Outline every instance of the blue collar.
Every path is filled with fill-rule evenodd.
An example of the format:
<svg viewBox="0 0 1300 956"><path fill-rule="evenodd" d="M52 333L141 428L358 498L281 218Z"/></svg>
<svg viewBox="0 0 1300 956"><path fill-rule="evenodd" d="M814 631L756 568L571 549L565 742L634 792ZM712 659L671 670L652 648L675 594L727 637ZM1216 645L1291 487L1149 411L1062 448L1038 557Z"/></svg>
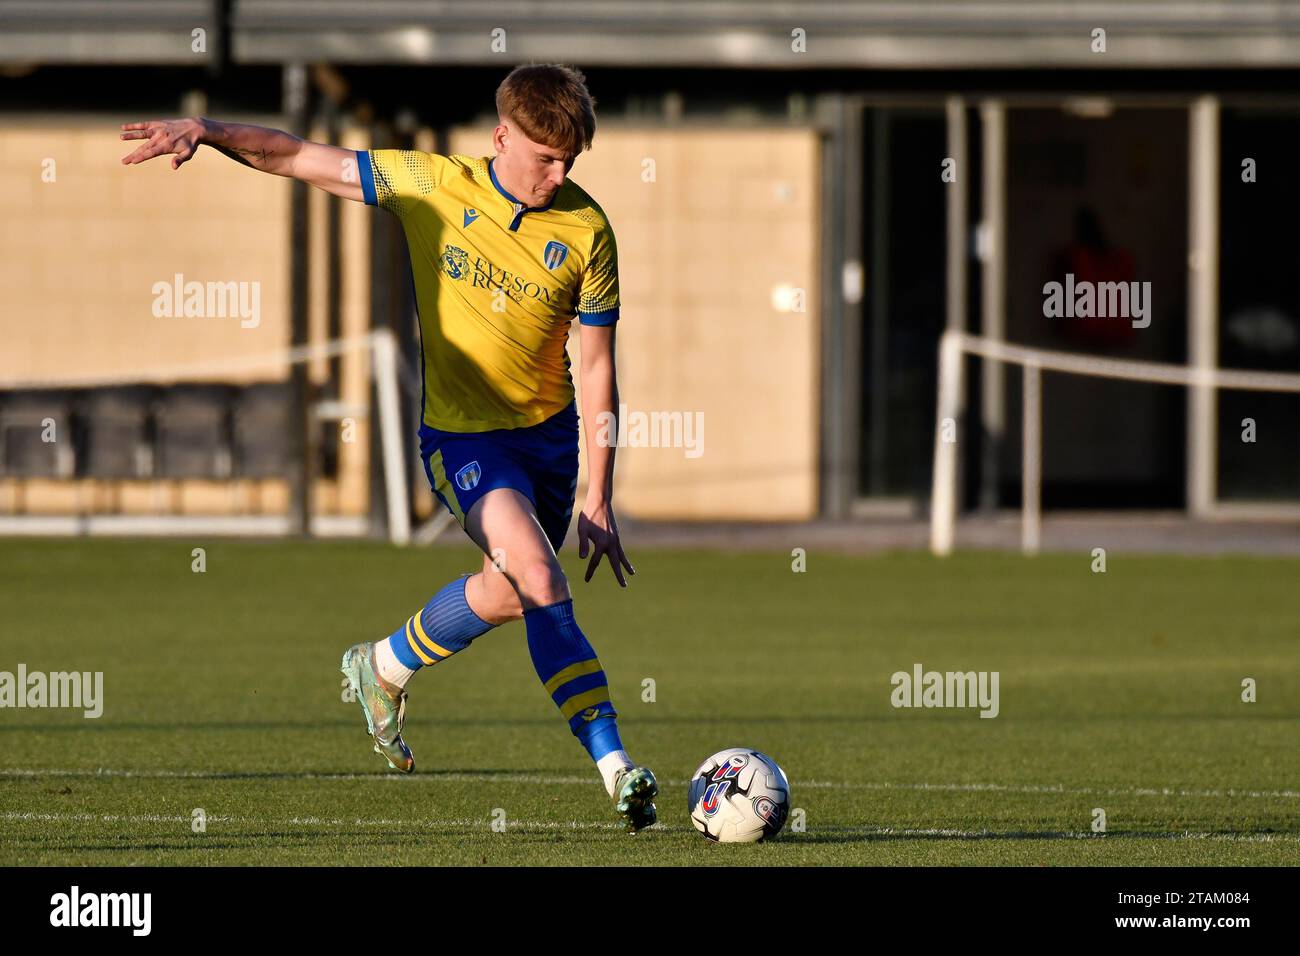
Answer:
<svg viewBox="0 0 1300 956"><path fill-rule="evenodd" d="M494 157L488 161L488 168L491 180L494 186L502 196L512 203L512 205L521 207L516 218L526 212L537 212L549 210L558 196L560 190L558 188L546 205L538 207L530 207L524 205L506 189L502 185L498 179L492 164Z"/></svg>

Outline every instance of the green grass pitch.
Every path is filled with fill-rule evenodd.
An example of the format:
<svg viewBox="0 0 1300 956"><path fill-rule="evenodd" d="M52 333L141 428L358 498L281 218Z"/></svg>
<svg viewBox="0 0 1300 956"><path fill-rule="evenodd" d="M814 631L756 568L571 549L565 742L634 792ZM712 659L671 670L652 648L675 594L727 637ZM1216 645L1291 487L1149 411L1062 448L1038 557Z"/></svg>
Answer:
<svg viewBox="0 0 1300 956"><path fill-rule="evenodd" d="M945 561L911 553L862 558L812 552L802 574L780 553L630 551L639 572L621 592L606 567L587 585L571 543L563 558L574 586L578 619L606 666L627 749L660 777L660 825L633 839L621 831L591 765L535 678L521 622L488 633L467 652L413 679L406 731L418 771L403 778L372 753L358 706L342 701L341 651L398 627L438 586L480 563L473 549L402 550L375 543L11 540L0 542L0 669L104 671L106 707L97 721L70 710L0 709L0 864L644 864L767 865L866 864L1167 865L1300 864L1300 561L1111 556L1106 574L1090 572L1091 556L962 554ZM752 846L711 845L692 830L685 807L685 781L706 755L729 746L757 747L785 767L806 829ZM1000 672L1000 716L981 720L974 710L892 708L890 675L920 662L926 669ZM206 572L191 571L191 547L206 546ZM1107 833L1092 833L1094 807L1106 811ZM1241 701L1245 677L1257 681L1257 702ZM206 812L206 833L191 830L195 808ZM643 679L654 679L654 702L642 700ZM494 811L504 811L505 831L493 830Z"/></svg>

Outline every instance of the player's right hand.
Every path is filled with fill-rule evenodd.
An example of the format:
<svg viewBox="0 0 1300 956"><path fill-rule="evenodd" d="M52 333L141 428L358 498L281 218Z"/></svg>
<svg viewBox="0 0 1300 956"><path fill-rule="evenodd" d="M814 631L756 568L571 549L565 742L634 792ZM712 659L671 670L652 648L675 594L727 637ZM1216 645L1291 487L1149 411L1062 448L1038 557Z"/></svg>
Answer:
<svg viewBox="0 0 1300 956"><path fill-rule="evenodd" d="M194 155L202 141L204 129L202 119L175 119L130 123L121 125L120 140L149 140L121 160L124 165L137 164L160 155L172 155L171 168L177 169Z"/></svg>

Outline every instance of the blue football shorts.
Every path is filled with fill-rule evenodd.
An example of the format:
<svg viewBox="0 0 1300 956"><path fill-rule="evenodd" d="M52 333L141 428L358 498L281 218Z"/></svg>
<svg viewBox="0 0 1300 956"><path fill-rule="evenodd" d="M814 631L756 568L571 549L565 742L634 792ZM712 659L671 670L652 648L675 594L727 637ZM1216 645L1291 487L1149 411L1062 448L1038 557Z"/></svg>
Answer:
<svg viewBox="0 0 1300 956"><path fill-rule="evenodd" d="M555 551L559 552L571 521L578 476L579 419L575 400L560 412L533 426L466 433L444 431L422 424L419 433L422 459L432 491L464 529L466 515L484 494L496 488L513 488L528 498L535 506L540 524Z"/></svg>

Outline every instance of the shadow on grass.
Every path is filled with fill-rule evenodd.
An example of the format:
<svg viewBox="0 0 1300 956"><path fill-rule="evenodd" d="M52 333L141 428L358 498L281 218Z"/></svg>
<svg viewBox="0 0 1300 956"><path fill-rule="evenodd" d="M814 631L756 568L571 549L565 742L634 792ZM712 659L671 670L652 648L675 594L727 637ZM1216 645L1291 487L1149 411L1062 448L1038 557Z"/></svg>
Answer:
<svg viewBox="0 0 1300 956"><path fill-rule="evenodd" d="M534 776L552 780L558 775L551 769L442 768L435 770L419 770L409 775L389 770L355 772L339 771L220 771L114 770L107 772L89 768L82 770L63 769L52 771L0 768L0 778L37 780L62 779L148 779L258 781L285 780L324 780L355 781L363 779L388 780L503 776L507 777ZM593 784L600 783L597 777L588 775Z"/></svg>

